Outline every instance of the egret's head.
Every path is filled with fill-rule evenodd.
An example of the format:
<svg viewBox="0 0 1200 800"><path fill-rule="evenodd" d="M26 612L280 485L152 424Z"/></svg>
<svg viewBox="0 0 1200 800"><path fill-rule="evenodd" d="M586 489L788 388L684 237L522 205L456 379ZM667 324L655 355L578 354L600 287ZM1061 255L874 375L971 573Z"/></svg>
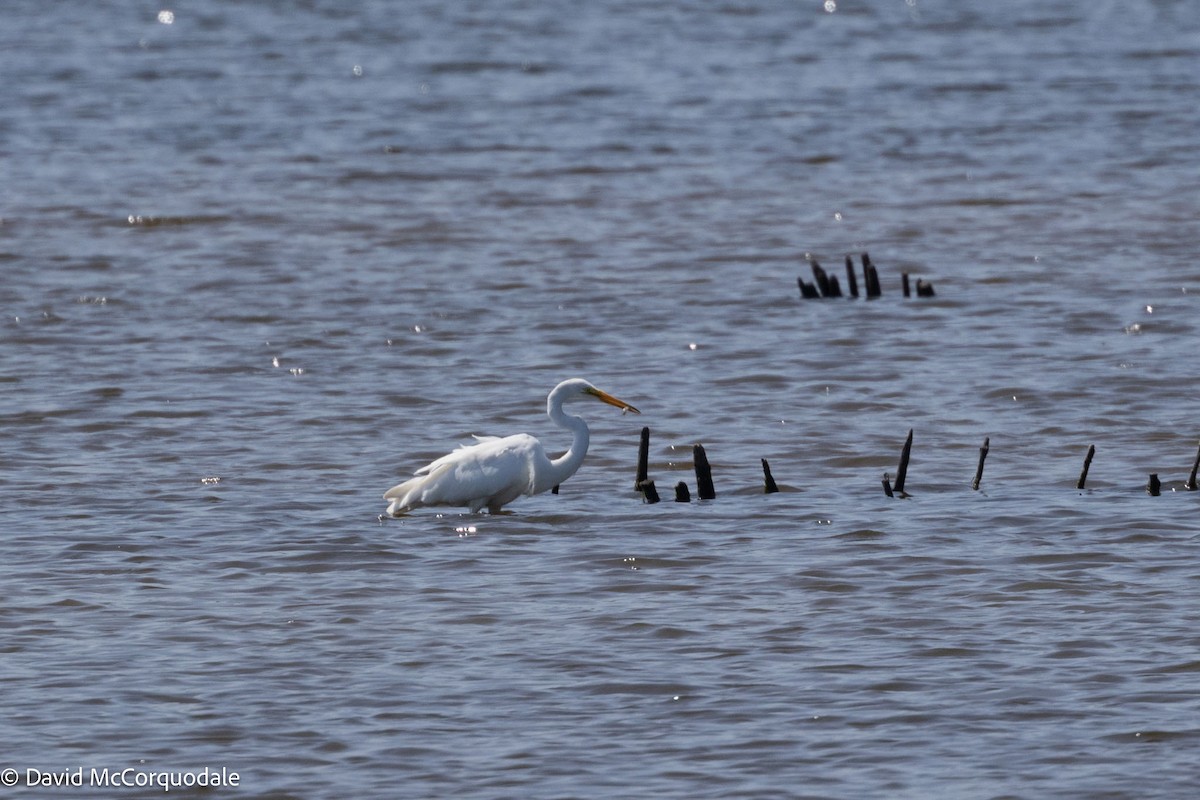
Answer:
<svg viewBox="0 0 1200 800"><path fill-rule="evenodd" d="M624 411L635 413L641 413L637 408L599 389L585 379L569 379L561 383L551 392L548 405L553 405L555 398L560 398L564 401L579 397L591 397L613 406L620 408Z"/></svg>

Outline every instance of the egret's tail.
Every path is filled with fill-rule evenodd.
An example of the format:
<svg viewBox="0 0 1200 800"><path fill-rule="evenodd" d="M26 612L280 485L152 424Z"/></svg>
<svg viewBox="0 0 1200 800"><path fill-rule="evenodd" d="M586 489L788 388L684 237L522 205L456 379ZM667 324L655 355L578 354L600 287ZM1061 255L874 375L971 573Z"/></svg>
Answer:
<svg viewBox="0 0 1200 800"><path fill-rule="evenodd" d="M394 516L416 508L423 504L419 500L422 486L425 480L425 476L418 476L395 486L390 489L383 495L383 499L389 501L389 505L387 509L387 514Z"/></svg>

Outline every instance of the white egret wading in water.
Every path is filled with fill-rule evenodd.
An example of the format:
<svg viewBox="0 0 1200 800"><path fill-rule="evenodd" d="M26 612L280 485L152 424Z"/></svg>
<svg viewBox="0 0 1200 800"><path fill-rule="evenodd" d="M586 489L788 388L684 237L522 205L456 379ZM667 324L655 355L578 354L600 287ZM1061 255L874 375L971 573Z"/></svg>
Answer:
<svg viewBox="0 0 1200 800"><path fill-rule="evenodd" d="M570 431L574 437L571 446L560 458L550 459L538 439L528 434L518 434L506 437L476 437L477 444L462 447L418 470L415 477L388 490L382 497L390 502L386 513L393 515L424 506L465 506L473 513L485 507L493 514L522 495L536 495L557 486L574 474L583 463L591 436L582 417L564 414L563 403L578 398L592 398L634 413L640 413L635 407L602 391L584 379L570 379L561 383L550 392L547 399L547 415L556 425Z"/></svg>

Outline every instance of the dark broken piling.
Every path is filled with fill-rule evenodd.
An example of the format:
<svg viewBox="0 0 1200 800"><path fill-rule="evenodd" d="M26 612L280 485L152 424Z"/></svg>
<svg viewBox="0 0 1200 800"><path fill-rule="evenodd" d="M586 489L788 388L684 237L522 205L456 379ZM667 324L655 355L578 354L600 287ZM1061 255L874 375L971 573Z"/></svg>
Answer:
<svg viewBox="0 0 1200 800"><path fill-rule="evenodd" d="M915 285L915 293L918 298L928 298L936 296L934 290L932 283L918 278ZM902 284L903 294L905 298L911 297L910 286L910 279L908 273L902 273Z"/></svg>
<svg viewBox="0 0 1200 800"><path fill-rule="evenodd" d="M1191 492L1197 489L1197 474L1200 469L1200 449L1198 449L1197 454L1187 482L1184 487Z"/></svg>
<svg viewBox="0 0 1200 800"><path fill-rule="evenodd" d="M765 458L761 460L764 477L764 493L768 494L773 493L777 493L779 490L777 485L773 478L768 461Z"/></svg>
<svg viewBox="0 0 1200 800"><path fill-rule="evenodd" d="M857 281L851 256L847 255L845 258L845 264L849 296L855 298L859 296Z"/></svg>
<svg viewBox="0 0 1200 800"><path fill-rule="evenodd" d="M650 432L648 427L643 427L641 431L635 482L635 490L640 490L642 485L648 479L648 460L649 440Z"/></svg>
<svg viewBox="0 0 1200 800"><path fill-rule="evenodd" d="M839 280L836 275L828 275L829 293L828 297L841 297L842 293Z"/></svg>
<svg viewBox="0 0 1200 800"><path fill-rule="evenodd" d="M872 265L869 269L868 279L867 294L867 298L876 298L882 296L881 286L876 268Z"/></svg>
<svg viewBox="0 0 1200 800"><path fill-rule="evenodd" d="M871 261L868 253L864 252L862 255L862 260L864 275L866 297L869 299L881 296L881 289L877 270Z"/></svg>
<svg viewBox="0 0 1200 800"><path fill-rule="evenodd" d="M819 290L815 285L806 283L802 278L798 277L797 280L802 299L815 299L821 297Z"/></svg>
<svg viewBox="0 0 1200 800"><path fill-rule="evenodd" d="M894 491L903 494L907 471L910 458L913 438L913 430L910 428L902 452L900 462L897 473L896 481L894 485Z"/></svg>
<svg viewBox="0 0 1200 800"><path fill-rule="evenodd" d="M1077 489L1084 490L1089 469L1095 454L1095 446L1091 445L1088 450L1077 484Z"/></svg>
<svg viewBox="0 0 1200 800"><path fill-rule="evenodd" d="M1154 473L1151 473L1146 488L1147 493L1152 496L1159 496L1161 491L1161 485L1158 474Z"/></svg>
<svg viewBox="0 0 1200 800"><path fill-rule="evenodd" d="M831 297L831 289L828 275L815 259L810 264L816 286L822 297Z"/></svg>
<svg viewBox="0 0 1200 800"><path fill-rule="evenodd" d="M660 499L653 480L644 480L639 484L639 488L647 504L659 503Z"/></svg>
<svg viewBox="0 0 1200 800"><path fill-rule="evenodd" d="M711 474L711 470L704 447L700 444L696 444L693 449L695 470L697 482L697 493L700 500L715 499L716 496Z"/></svg>
<svg viewBox="0 0 1200 800"><path fill-rule="evenodd" d="M883 475L882 482L883 490L888 497L893 497L894 494L890 479L890 474L886 473Z"/></svg>
<svg viewBox="0 0 1200 800"><path fill-rule="evenodd" d="M691 501L690 494L686 483L680 480L675 487L675 501L680 502L687 503Z"/></svg>
<svg viewBox="0 0 1200 800"><path fill-rule="evenodd" d="M973 490L978 490L980 485L984 468L984 463L989 451L990 437L985 437L984 442L980 448L979 458L976 473L971 485Z"/></svg>

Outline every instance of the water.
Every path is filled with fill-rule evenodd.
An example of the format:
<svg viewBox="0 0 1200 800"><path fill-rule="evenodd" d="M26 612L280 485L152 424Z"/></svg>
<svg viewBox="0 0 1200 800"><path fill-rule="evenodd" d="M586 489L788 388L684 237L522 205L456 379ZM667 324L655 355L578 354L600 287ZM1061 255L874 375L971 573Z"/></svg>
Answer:
<svg viewBox="0 0 1200 800"><path fill-rule="evenodd" d="M562 4L214 3L195 7L6 3L1 27L0 426L2 768L41 770L237 770L236 797L1186 797L1194 789L1200 724L1197 495L1182 488L1197 445L1197 170L1200 22L1188 2L1031 3L839 2L831 13L819 3ZM592 452L562 493L521 500L499 517L430 511L381 522L382 491L471 434L529 432L566 447L542 413L546 391L576 374L640 407L641 418L591 407ZM843 255L867 250L882 271L883 299L800 301L795 282L809 254L840 275ZM718 485L715 502L645 506L631 488L640 425L652 428L651 472L664 496L691 474L691 444L705 443ZM907 500L882 494L908 428L915 430ZM933 281L935 300L901 299L900 272ZM992 443L980 492L968 488L983 437ZM1085 492L1073 488L1088 445L1098 448ZM761 457L786 490L761 495ZM90 797L151 793L92 785ZM1142 490L1151 471L1164 479L1160 498Z"/></svg>

